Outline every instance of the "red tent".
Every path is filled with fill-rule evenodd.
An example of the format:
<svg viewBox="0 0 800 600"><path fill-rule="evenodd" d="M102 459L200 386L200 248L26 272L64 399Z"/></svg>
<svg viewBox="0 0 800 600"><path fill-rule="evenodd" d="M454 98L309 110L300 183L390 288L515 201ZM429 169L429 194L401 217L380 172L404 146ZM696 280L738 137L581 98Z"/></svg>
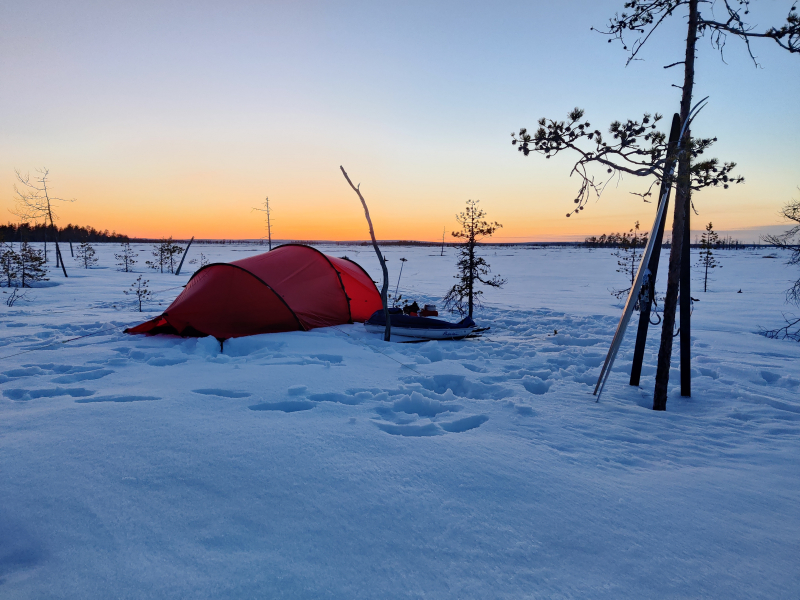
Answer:
<svg viewBox="0 0 800 600"><path fill-rule="evenodd" d="M220 339L267 333L302 330L366 320L383 305L374 283L364 269L350 259L328 256L310 246L287 244L266 253L228 263L210 264L197 271L182 292L161 316L125 331L129 333L165 333L196 337L210 335Z"/></svg>

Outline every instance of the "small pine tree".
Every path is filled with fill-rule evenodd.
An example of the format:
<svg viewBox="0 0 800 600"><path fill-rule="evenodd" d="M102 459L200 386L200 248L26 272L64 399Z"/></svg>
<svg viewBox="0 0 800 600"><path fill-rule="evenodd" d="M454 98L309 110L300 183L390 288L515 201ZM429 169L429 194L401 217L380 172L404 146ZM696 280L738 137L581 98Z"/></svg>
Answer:
<svg viewBox="0 0 800 600"><path fill-rule="evenodd" d="M167 244L165 248L166 255L168 256L168 261L170 273L174 274L176 266L177 266L178 258L184 251L182 247L174 243L171 237L167 239Z"/></svg>
<svg viewBox="0 0 800 600"><path fill-rule="evenodd" d="M619 298L628 294L634 282L638 264L641 259L642 252L647 243L648 233L639 233L640 226L639 221L636 221L634 227L626 233L621 234L614 234L608 237L615 237L619 246L616 251L612 253L618 260L618 267L617 272L624 274L629 282L628 288L611 291L613 295Z"/></svg>
<svg viewBox="0 0 800 600"><path fill-rule="evenodd" d="M84 240L78 246L75 258L77 263L87 269L97 264L98 260L96 257L96 252L88 241Z"/></svg>
<svg viewBox="0 0 800 600"><path fill-rule="evenodd" d="M32 284L41 281L47 281L44 257L42 251L36 249L26 241L21 243L20 249L18 255L18 270L21 287L32 287Z"/></svg>
<svg viewBox="0 0 800 600"><path fill-rule="evenodd" d="M14 250L13 243L2 241L0 244L0 269L2 272L2 276L8 288L14 287L19 275L19 256Z"/></svg>
<svg viewBox="0 0 800 600"><path fill-rule="evenodd" d="M712 249L719 246L719 237L717 233L713 231L711 222L710 221L701 237L700 244L701 249L698 264L704 271L704 292L707 292L707 286L709 275L709 270L716 268L720 266L716 260Z"/></svg>
<svg viewBox="0 0 800 600"><path fill-rule="evenodd" d="M132 295L136 297L136 301L138 304L138 311L142 312L143 303L150 301L151 297L151 292L147 287L149 280L143 280L141 275L139 275L136 281L131 285L129 289L122 292L126 295Z"/></svg>
<svg viewBox="0 0 800 600"><path fill-rule="evenodd" d="M172 237L167 238L163 238L153 246L152 255L155 259L144 263L153 270L158 270L163 274L166 268L170 273L174 273L177 260L177 256L183 253L183 248L173 242Z"/></svg>
<svg viewBox="0 0 800 600"><path fill-rule="evenodd" d="M132 248L129 242L125 242L121 245L122 247L120 253L115 253L115 259L117 259L118 271L128 272L132 271L132 267L137 262L135 259L138 255Z"/></svg>
<svg viewBox="0 0 800 600"><path fill-rule="evenodd" d="M476 247L483 238L490 236L503 225L496 222L490 223L485 220L486 213L478 207L478 200L467 200L466 209L455 217L461 226L461 230L450 234L461 241L457 246L458 258L457 264L458 274L454 276L458 281L447 293L444 299L445 308L449 310L455 309L461 314L467 313L472 318L475 303L480 307L480 297L483 292L475 289L476 282L491 287L502 287L507 281L497 276L490 279L485 278L490 272L490 266L483 258L476 255Z"/></svg>

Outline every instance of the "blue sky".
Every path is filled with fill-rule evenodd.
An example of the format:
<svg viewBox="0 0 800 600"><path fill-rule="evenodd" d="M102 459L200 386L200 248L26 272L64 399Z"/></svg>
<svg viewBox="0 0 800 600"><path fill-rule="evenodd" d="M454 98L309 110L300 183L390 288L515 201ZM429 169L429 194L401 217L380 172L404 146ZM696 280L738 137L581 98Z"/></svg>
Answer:
<svg viewBox="0 0 800 600"><path fill-rule="evenodd" d="M569 178L570 159L523 158L510 144L510 132L534 124L539 117L562 117L575 105L583 107L593 126L605 129L610 121L657 111L670 116L679 102L680 68L661 68L682 58L684 19L678 15L650 41L640 60L625 67L626 53L589 28L603 25L624 3L602 0L591 2L422 3L350 2L324 3L210 2L26 2L4 7L0 28L0 69L5 91L0 100L0 206L12 207L13 168L50 167L57 193L79 199L61 210L61 219L143 235L257 237L262 224L251 208L270 195L278 237L355 239L366 237L360 206L338 171L340 163L361 184L381 238L433 239L455 225L453 217L467 198L479 198L492 217L506 225L500 233L506 240L567 238L627 228L637 219L649 224L654 208L629 194L642 184L626 178L576 218L564 219L578 184ZM724 230L776 224L780 206L800 193L798 102L800 60L766 41L753 45L762 67L755 67L738 41L730 39L723 62L705 38L699 45L696 97L712 97L694 132L720 138L713 155L737 162L748 183L733 190L704 192L695 198L701 220ZM754 3L754 23L781 23L791 3L777 0Z"/></svg>

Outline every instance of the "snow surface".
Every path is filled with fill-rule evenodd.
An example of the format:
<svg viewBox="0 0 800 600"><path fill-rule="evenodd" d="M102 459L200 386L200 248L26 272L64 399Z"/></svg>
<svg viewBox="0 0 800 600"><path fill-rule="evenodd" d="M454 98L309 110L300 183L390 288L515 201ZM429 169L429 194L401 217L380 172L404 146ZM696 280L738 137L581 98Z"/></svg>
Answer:
<svg viewBox="0 0 800 600"><path fill-rule="evenodd" d="M138 275L113 270L114 245L97 245L101 269L83 270L71 264L69 280L52 270L49 286L32 290L29 301L0 311L0 598L796 598L800 596L800 344L765 339L756 331L782 324L783 291L795 273L762 250L721 252L709 293L693 291L693 397L680 398L674 368L666 413L650 411L659 327L652 327L640 389L627 385L635 327L631 326L600 404L590 395L622 308L607 289L624 285L610 250L486 247L493 270L509 279L505 290L490 290L475 320L491 329L483 339L388 345L359 325L243 338L220 345L213 339L127 336L120 329L160 313L190 277L147 273L157 299L140 315L122 292ZM407 258L400 287L404 297L437 304L452 280L455 257L434 248L386 247L393 290L401 257ZM190 253L225 262L263 251L263 246L193 246ZM355 259L374 275L381 273L369 247L320 246L326 252Z"/></svg>

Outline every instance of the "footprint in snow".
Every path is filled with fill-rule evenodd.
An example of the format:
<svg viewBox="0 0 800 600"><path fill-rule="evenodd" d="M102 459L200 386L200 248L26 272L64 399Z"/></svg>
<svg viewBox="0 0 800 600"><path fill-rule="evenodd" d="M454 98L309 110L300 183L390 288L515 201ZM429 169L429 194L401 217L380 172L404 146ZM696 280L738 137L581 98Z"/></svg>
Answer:
<svg viewBox="0 0 800 600"><path fill-rule="evenodd" d="M249 406L249 409L255 411L281 411L286 413L290 413L309 410L315 407L316 403L305 400L290 400L271 403L265 403Z"/></svg>
<svg viewBox="0 0 800 600"><path fill-rule="evenodd" d="M251 396L252 394L248 392L240 392L216 388L206 388L202 389L191 390L195 393L210 396L218 396L228 398L243 398Z"/></svg>

